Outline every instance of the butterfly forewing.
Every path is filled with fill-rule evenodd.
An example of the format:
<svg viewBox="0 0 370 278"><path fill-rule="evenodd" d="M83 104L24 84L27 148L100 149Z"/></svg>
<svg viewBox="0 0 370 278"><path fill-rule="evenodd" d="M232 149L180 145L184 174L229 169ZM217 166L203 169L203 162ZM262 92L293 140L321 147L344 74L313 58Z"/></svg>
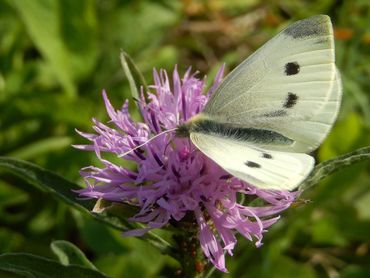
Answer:
<svg viewBox="0 0 370 278"><path fill-rule="evenodd" d="M328 98L321 107L321 108L315 111L312 117L291 121L287 121L284 119L278 119L275 121L265 122L264 124L265 128L274 130L278 129L283 134L289 138L293 138L295 142L289 146L281 146L272 149L300 152L309 152L317 148L319 145L325 138L331 129L339 111L342 92L342 87L340 75L338 71L336 71L335 81Z"/></svg>
<svg viewBox="0 0 370 278"><path fill-rule="evenodd" d="M206 105L203 114L214 121L230 124L234 126L252 127L269 129L283 134L294 140L302 140L302 132L295 132L284 127L282 123L298 123L316 121L315 115L322 110L332 95L340 90L337 84L340 80L336 76L332 27L329 17L321 15L296 22L280 33L263 46L228 75ZM304 142L295 145L290 151L309 151L316 147L323 140L323 136L311 136ZM321 117L328 117L322 121L329 124L337 110L333 109L327 109L326 113L321 114ZM328 128L324 129L323 133L327 134Z"/></svg>
<svg viewBox="0 0 370 278"><path fill-rule="evenodd" d="M313 150L322 142L333 125L339 109L342 89L340 75L335 66L333 31L329 17L322 15L318 15L292 24L264 45L228 75L207 103L203 112L189 121L189 131L192 142L206 155L234 176L262 189L293 190L307 177L314 165L314 159L305 153Z"/></svg>

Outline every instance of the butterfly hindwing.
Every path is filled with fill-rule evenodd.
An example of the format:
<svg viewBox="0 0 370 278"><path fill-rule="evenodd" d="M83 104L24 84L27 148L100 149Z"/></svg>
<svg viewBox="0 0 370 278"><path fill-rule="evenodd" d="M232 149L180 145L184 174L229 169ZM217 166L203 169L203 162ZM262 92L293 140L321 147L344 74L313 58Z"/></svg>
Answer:
<svg viewBox="0 0 370 278"><path fill-rule="evenodd" d="M302 180L309 174L313 167L314 163L314 159L308 155L300 153L288 153L284 152L263 150L245 142L238 141L234 139L221 137L210 134L206 134L191 132L190 137L197 148L231 174L240 179L245 181L254 186L264 189L291 190L297 187Z"/></svg>

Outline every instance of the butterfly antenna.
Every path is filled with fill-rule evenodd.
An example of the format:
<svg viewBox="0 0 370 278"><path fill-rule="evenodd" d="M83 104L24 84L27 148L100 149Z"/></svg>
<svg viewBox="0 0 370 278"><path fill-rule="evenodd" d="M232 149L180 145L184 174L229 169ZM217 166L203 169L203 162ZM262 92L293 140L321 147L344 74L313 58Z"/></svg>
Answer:
<svg viewBox="0 0 370 278"><path fill-rule="evenodd" d="M138 149L147 144L158 137L164 134L172 132L177 130L178 129L177 127L175 128L163 131L149 139L145 142L133 148L128 151L124 152L124 153L119 155L118 157L123 157Z"/></svg>

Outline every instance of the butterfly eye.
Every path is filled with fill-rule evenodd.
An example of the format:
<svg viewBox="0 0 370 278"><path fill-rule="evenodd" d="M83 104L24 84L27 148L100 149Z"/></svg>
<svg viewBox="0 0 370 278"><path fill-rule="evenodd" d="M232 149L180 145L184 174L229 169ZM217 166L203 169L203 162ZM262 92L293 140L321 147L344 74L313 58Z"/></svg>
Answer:
<svg viewBox="0 0 370 278"><path fill-rule="evenodd" d="M300 69L300 67L298 63L296 62L290 62L286 64L285 65L285 74L288 75L294 75L299 73Z"/></svg>
<svg viewBox="0 0 370 278"><path fill-rule="evenodd" d="M245 165L251 168L261 168L261 165L252 161L248 161L244 163L246 164Z"/></svg>

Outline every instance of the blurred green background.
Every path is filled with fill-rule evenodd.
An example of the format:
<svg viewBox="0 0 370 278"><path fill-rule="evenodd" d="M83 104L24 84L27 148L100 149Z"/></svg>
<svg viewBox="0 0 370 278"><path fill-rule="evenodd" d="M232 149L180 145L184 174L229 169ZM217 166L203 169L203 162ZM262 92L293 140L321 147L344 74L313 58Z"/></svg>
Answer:
<svg viewBox="0 0 370 278"><path fill-rule="evenodd" d="M329 14L335 27L337 63L342 74L344 89L343 103L338 120L327 140L316 153L317 160L323 161L370 144L370 2L366 0L348 1L292 1L232 0L228 1L164 0L155 1L61 0L0 0L0 154L31 161L82 184L78 172L81 167L98 163L92 154L73 149L70 144L86 142L75 134L75 128L91 132L91 118L107 119L100 93L104 87L117 108L131 94L119 61L120 48L129 53L150 83L153 67L172 70L176 63L181 74L190 66L211 79L221 64L225 62L229 71L286 25L296 20L317 14ZM363 163L351 167L329 178L302 196L312 202L294 205L265 236L263 248L257 249L246 239L240 238L234 257L226 259L230 274L213 273L213 277L370 277L370 184L369 163ZM161 255L149 244L133 238L122 239L119 234L71 209L9 174L0 172L0 252L27 252L53 258L49 245L54 239L66 239L80 247L102 272L115 277L150 277L167 276L178 267L175 261Z"/></svg>

